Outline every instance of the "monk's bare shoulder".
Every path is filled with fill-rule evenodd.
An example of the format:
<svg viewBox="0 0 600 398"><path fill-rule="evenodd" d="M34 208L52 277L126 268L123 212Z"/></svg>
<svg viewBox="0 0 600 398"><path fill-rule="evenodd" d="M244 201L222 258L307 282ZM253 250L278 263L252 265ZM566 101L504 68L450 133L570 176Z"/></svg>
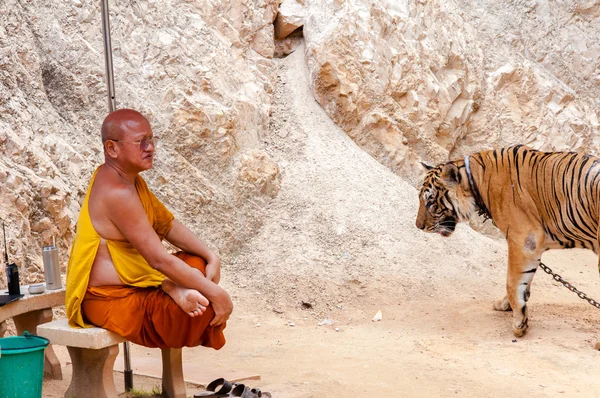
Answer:
<svg viewBox="0 0 600 398"><path fill-rule="evenodd" d="M91 192L90 201L98 202L96 203L101 206L106 205L111 205L122 200L133 199L137 198L137 193L134 185L131 184L122 179L116 172L110 169L110 167L104 165L100 167L98 172Z"/></svg>
<svg viewBox="0 0 600 398"><path fill-rule="evenodd" d="M121 207L129 207L137 201L139 201L135 187L122 179L115 171L110 169L110 167L103 165L99 169L90 193L89 204L89 211L91 220L94 227L100 236L105 239L118 240L125 238L119 230L112 219Z"/></svg>

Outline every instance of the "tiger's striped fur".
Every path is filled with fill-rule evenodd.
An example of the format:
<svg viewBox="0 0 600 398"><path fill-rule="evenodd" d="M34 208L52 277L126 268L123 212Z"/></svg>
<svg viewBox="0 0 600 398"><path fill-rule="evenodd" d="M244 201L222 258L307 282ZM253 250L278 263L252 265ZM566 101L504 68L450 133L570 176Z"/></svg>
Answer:
<svg viewBox="0 0 600 398"><path fill-rule="evenodd" d="M430 169L426 176L419 195L420 203L416 224L419 229L448 236L454 231L456 223L467 220L477 212L486 213L506 237L509 251L507 283L507 295L493 304L496 310L513 310L513 333L517 336L522 336L528 328L527 304L531 283L543 252L550 249L569 248L587 248L598 254L599 240L600 158L576 152L540 152L524 146L514 146L499 150L485 151L468 156L472 178L470 183L464 160L452 161Z"/></svg>

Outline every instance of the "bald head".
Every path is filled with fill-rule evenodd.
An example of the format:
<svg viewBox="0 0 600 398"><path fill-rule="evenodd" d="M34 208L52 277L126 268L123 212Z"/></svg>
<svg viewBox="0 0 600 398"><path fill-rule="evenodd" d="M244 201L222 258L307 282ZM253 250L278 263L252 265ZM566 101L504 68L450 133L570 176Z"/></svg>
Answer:
<svg viewBox="0 0 600 398"><path fill-rule="evenodd" d="M136 132L143 128L149 127L150 125L147 119L140 113L131 109L120 109L111 113L104 119L101 130L102 138L102 142L104 143L108 140L122 140L127 134Z"/></svg>

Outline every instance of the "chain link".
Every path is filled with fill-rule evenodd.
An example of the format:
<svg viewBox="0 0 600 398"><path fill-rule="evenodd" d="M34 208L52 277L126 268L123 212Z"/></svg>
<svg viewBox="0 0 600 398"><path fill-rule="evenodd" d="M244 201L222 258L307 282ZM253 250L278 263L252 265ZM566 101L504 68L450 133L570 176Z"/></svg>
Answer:
<svg viewBox="0 0 600 398"><path fill-rule="evenodd" d="M579 298L586 300L588 303L597 308L600 309L600 303L593 299L588 297L586 294L580 291L571 284L563 279L561 276L555 273L547 266L540 261L539 265L546 273L551 275L555 281L562 283L566 288L573 292L577 294Z"/></svg>

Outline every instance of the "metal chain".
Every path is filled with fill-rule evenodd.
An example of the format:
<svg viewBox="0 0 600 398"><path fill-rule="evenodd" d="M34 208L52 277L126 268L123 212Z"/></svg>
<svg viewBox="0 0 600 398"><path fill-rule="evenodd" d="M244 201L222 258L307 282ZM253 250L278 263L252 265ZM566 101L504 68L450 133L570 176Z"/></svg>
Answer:
<svg viewBox="0 0 600 398"><path fill-rule="evenodd" d="M555 273L547 266L540 261L539 265L546 273L551 275L555 281L562 283L565 287L571 291L577 293L578 297L587 301L588 303L597 308L600 309L600 303L593 299L588 297L586 294L580 291L571 284L563 279L561 276Z"/></svg>

